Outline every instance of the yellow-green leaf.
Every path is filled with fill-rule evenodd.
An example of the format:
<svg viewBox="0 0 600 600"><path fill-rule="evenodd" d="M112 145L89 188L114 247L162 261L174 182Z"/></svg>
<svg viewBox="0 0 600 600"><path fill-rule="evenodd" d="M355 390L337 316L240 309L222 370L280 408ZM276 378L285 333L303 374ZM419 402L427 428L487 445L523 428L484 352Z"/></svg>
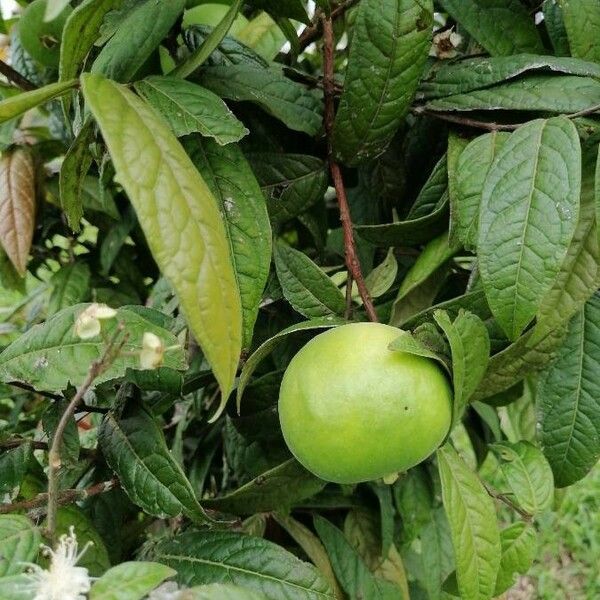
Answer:
<svg viewBox="0 0 600 600"><path fill-rule="evenodd" d="M99 75L86 74L82 78L82 87L85 98L100 127L114 163L117 178L129 196L156 262L176 292L189 324L214 372L222 391L223 406L232 388L240 354L242 318L240 298L232 263L230 248L224 224L215 198L187 155L166 124L153 110L126 88Z"/></svg>

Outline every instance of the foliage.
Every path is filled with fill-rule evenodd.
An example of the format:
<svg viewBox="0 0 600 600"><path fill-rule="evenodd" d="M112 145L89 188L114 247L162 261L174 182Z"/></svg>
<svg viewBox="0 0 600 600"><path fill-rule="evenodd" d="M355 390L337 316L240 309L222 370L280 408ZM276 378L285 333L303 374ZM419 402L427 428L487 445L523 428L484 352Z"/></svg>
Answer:
<svg viewBox="0 0 600 600"><path fill-rule="evenodd" d="M528 570L542 598L571 593L544 564L581 564L574 586L582 598L598 597L599 535L596 516L600 446L600 229L600 10L593 0L531 2L527 0L220 0L23 0L16 18L0 22L8 44L0 59L0 391L0 597L7 600L36 597L120 600L448 599L485 600L504 594ZM321 480L298 463L284 443L276 406L282 374L297 351L315 335L348 322L378 320L399 328L389 350L431 358L453 383L452 429L438 452L405 473L348 487ZM332 421L331 436L344 436Z"/></svg>

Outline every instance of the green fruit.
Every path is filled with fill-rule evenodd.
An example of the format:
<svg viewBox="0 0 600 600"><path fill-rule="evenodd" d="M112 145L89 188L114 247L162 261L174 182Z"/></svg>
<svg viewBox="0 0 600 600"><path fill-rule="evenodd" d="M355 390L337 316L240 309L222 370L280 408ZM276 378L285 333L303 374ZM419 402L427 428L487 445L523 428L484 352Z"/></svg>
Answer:
<svg viewBox="0 0 600 600"><path fill-rule="evenodd" d="M44 22L47 0L34 0L24 11L19 22L19 33L22 46L31 57L46 67L57 68L59 64L60 54L60 43L65 22L73 10L69 5L53 20L49 22Z"/></svg>
<svg viewBox="0 0 600 600"><path fill-rule="evenodd" d="M441 369L433 360L402 352L390 351L387 346L399 335L399 330L387 325L372 323L356 323L335 328L315 337L292 359L283 378L279 400L279 416L284 437L290 449L301 464L324 480L348 484L381 478L414 466L432 454L445 438L450 428L452 396L449 384Z"/></svg>

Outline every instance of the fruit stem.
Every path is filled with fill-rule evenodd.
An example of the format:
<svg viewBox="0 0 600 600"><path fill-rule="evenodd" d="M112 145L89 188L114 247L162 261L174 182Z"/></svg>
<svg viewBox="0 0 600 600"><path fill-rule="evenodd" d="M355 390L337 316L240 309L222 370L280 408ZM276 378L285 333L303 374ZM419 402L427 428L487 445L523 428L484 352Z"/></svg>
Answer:
<svg viewBox="0 0 600 600"><path fill-rule="evenodd" d="M378 322L378 318L370 295L364 280L355 245L352 220L341 169L333 156L332 137L335 114L335 92L334 67L335 41L331 17L323 16L323 81L325 105L324 118L324 124L327 137L329 167L336 192L343 231L346 265L348 269L348 286L352 288L352 279L356 282L358 290L368 317L373 322Z"/></svg>

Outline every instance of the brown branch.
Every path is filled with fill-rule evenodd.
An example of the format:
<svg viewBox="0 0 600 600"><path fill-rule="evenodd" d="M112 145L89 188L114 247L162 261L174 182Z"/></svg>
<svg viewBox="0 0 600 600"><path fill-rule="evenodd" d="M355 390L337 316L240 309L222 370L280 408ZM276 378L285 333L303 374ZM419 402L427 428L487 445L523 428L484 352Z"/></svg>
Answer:
<svg viewBox="0 0 600 600"><path fill-rule="evenodd" d="M340 167L334 158L331 144L335 114L334 60L335 46L332 18L322 17L324 48L323 52L324 90L325 107L324 116L324 122L327 138L329 167L336 192L343 231L346 265L348 269L348 278L349 286L352 287L352 279L356 282L358 290L367 314L371 321L377 322L378 318L371 298L363 277L354 238L352 221L344 183Z"/></svg>
<svg viewBox="0 0 600 600"><path fill-rule="evenodd" d="M32 82L22 75L9 65L3 61L0 60L0 74L4 75L6 79L24 91L30 91L38 88L32 83Z"/></svg>
<svg viewBox="0 0 600 600"><path fill-rule="evenodd" d="M440 112L427 109L424 107L415 107L410 111L416 115L426 115L448 122L468 127L483 129L490 131L513 131L520 127L524 123L510 124L504 124L479 120L452 114L447 112Z"/></svg>
<svg viewBox="0 0 600 600"><path fill-rule="evenodd" d="M116 477L111 480L95 484L85 489L68 489L60 491L57 498L57 505L61 506L84 500L102 493L104 493L116 488L119 484L119 480ZM6 514L21 511L36 511L34 515L38 518L42 516L46 513L46 505L48 501L49 493L40 493L30 500L12 503L0 504L0 514Z"/></svg>
<svg viewBox="0 0 600 600"><path fill-rule="evenodd" d="M123 325L120 322L112 338L108 343L101 358L92 362L85 380L66 408L57 426L49 449L48 462L47 527L48 536L54 541L56 525L56 515L60 494L58 476L58 470L61 465L60 448L63 436L70 419L83 399L84 395L91 387L96 378L103 372L121 350L127 339L127 334L117 343L119 337L123 331Z"/></svg>
<svg viewBox="0 0 600 600"><path fill-rule="evenodd" d="M12 439L0 442L0 450L8 450L16 448L26 444L30 444L34 450L49 450L49 446L48 443L41 441L36 441L24 438L17 439ZM79 452L82 455L92 458L96 457L97 453L95 450L87 448L80 448Z"/></svg>
<svg viewBox="0 0 600 600"><path fill-rule="evenodd" d="M318 11L312 24L302 31L299 37L299 54L311 44L319 39L323 33L322 20L322 11ZM344 15L346 11L358 3L359 0L347 0L343 2L331 11L331 20L334 21Z"/></svg>
<svg viewBox="0 0 600 600"><path fill-rule="evenodd" d="M488 494L493 498L503 503L514 511L518 514L525 520L530 523L533 519L533 517L531 514L524 510L516 504L505 495L495 490L489 486L484 482L482 482Z"/></svg>

